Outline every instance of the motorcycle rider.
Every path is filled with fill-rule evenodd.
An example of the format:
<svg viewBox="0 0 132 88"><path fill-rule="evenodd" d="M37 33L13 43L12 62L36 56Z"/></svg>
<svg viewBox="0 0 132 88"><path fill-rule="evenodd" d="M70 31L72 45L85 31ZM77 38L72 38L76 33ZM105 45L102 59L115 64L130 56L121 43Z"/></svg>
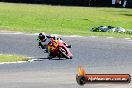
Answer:
<svg viewBox="0 0 132 88"><path fill-rule="evenodd" d="M42 49L46 49L45 52L48 52L47 46L50 41L50 35L45 35L45 33L39 33L39 37L38 35L39 40L39 44L38 47L39 45Z"/></svg>
<svg viewBox="0 0 132 88"><path fill-rule="evenodd" d="M48 44L52 44L49 42L51 42L50 38L54 38L52 39L57 40L64 43L67 47L67 48L71 48L71 45L66 44L63 40L55 35L47 35L44 33L39 33L39 36L38 37L40 41L39 40L39 45L37 46L39 46L43 49L45 49L45 52L49 54L48 57L49 59L50 57L50 51L48 49Z"/></svg>

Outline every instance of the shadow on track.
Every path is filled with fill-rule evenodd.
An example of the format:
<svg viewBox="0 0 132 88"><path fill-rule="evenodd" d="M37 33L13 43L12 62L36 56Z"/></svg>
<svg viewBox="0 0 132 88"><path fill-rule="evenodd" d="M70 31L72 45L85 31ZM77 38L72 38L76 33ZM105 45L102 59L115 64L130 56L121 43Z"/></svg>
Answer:
<svg viewBox="0 0 132 88"><path fill-rule="evenodd" d="M33 61L43 61L47 59L48 60L50 59L47 58L31 58L35 60ZM49 60L66 60L68 59L60 58L61 59L57 58L53 58Z"/></svg>

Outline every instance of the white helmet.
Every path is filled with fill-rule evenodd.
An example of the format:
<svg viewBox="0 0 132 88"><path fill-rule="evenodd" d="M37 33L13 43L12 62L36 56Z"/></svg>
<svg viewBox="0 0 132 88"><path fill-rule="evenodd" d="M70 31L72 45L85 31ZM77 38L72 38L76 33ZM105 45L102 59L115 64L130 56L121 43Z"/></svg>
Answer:
<svg viewBox="0 0 132 88"><path fill-rule="evenodd" d="M57 35L53 34L50 36L55 39L53 40L57 40Z"/></svg>

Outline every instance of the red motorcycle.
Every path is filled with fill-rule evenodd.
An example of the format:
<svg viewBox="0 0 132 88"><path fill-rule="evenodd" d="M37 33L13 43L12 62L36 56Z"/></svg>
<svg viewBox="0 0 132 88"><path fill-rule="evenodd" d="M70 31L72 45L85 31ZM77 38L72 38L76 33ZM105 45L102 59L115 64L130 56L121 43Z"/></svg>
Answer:
<svg viewBox="0 0 132 88"><path fill-rule="evenodd" d="M68 48L64 43L65 42L60 41L56 39L56 40L52 38L51 37L50 42L48 45L48 50L50 53L50 57L47 58L51 59L57 57L60 59L61 58L72 59L72 54Z"/></svg>

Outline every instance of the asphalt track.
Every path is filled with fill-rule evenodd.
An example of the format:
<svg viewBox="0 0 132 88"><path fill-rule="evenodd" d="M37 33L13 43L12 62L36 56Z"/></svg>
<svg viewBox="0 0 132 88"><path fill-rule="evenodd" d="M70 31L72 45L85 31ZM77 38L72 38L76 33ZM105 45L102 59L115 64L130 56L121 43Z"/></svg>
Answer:
<svg viewBox="0 0 132 88"><path fill-rule="evenodd" d="M73 46L71 50L73 54L74 55L72 60L57 60L59 59L49 60L46 58L47 54L43 53L43 51L37 47L37 43L35 41L36 36L35 35L15 34L0 34L0 53L3 54L14 54L26 56L31 57L38 59L38 60L31 62L22 63L10 64L0 64L0 88L131 88L132 84L87 84L82 87L77 84L75 78L77 70L77 67L80 65L85 69L87 73L104 73L102 74L108 73L112 73L116 74L120 73L127 73L131 75L132 75L132 41L131 41L124 39L105 38L91 37L63 37L64 42L65 41Z"/></svg>

